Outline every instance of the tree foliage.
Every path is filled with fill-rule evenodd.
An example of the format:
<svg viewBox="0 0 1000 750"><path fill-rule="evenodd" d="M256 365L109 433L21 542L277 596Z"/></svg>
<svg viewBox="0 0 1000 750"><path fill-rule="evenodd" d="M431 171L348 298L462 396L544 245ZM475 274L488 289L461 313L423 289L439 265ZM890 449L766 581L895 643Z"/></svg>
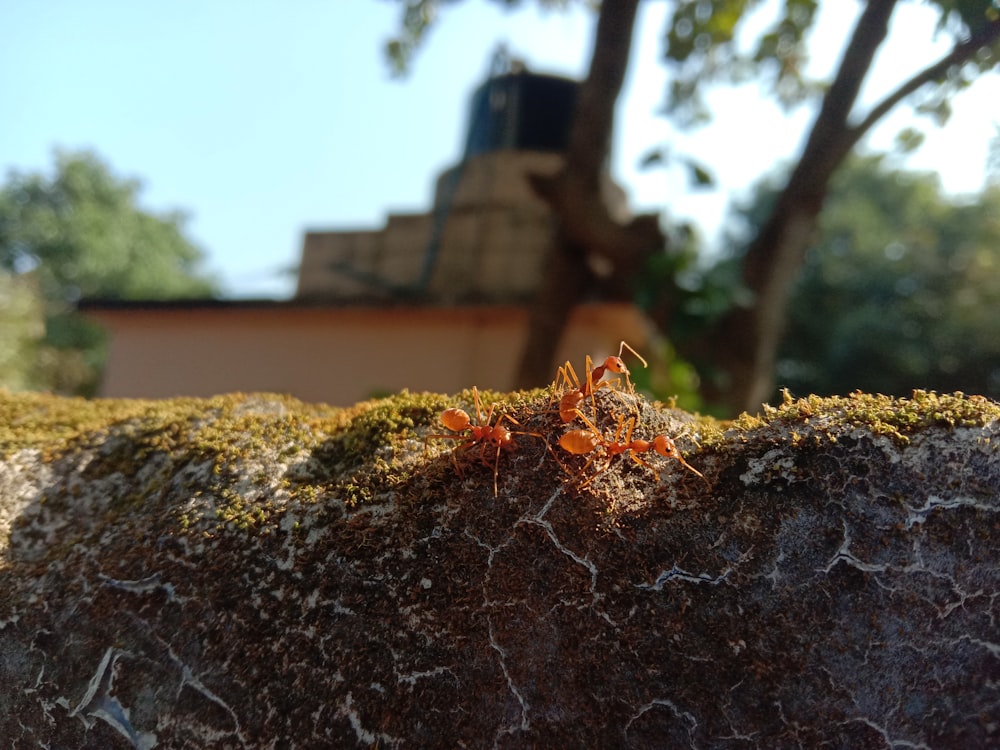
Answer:
<svg viewBox="0 0 1000 750"><path fill-rule="evenodd" d="M742 258L740 289L749 295L749 303L734 303L703 338L678 345L684 355L697 362L704 375L703 390L709 400L734 410L755 410L773 391L777 350L785 324L790 289L798 275L827 196L830 182L846 158L870 129L903 101L918 95L921 108L945 118L951 96L1000 60L1000 15L994 6L950 0L930 0L939 9L939 30L950 35L954 46L938 60L924 60L917 51L909 61L909 73L879 101L866 110L859 105L858 93L886 37L899 0L870 0L864 4L832 78L823 87L804 79L805 41L816 18L816 3L806 0L784 0L777 24L760 36L751 53L741 53L735 43L737 27L760 0L678 0L670 29L682 31L668 42L667 59L676 74L669 104L672 111L687 109L689 121L698 121L700 95L706 85L721 79L738 80L748 69L770 82L779 100L793 104L813 91L822 92L817 113L799 157ZM661 305L667 314L658 321L668 327L671 306Z"/></svg>
<svg viewBox="0 0 1000 750"><path fill-rule="evenodd" d="M32 385L30 362L35 360L39 344L44 337L45 329L42 302L32 275L23 274L18 276L0 270L0 386L15 390L29 389Z"/></svg>
<svg viewBox="0 0 1000 750"><path fill-rule="evenodd" d="M776 17L758 35L741 46L742 30L752 22L756 13L774 4L760 0L679 0L668 23L664 61L673 73L666 101L666 111L676 123L689 125L701 123L712 116L703 96L710 86L718 84L737 84L756 79L765 92L786 107L802 104L823 94L830 82L810 77L807 72L811 35L822 32L816 27L821 3L817 0L782 0ZM984 0L926 0L925 4L936 6L939 20L936 30L953 38L957 49L970 42L976 50L975 54L948 65L943 75L934 74L920 83L938 83L926 91L918 110L946 119L950 97L997 63L997 48L989 43L995 36L994 25L1000 16L997 5ZM882 5L890 14L897 0L876 0L868 6Z"/></svg>
<svg viewBox="0 0 1000 750"><path fill-rule="evenodd" d="M821 216L819 240L809 248L802 274L794 287L789 309L789 328L780 350L777 370L778 382L799 393L844 394L857 389L905 397L915 388L972 392L1000 399L1000 339L997 335L996 311L1000 308L1000 187L993 185L969 200L945 197L934 174L910 173L888 167L883 156L854 157L834 178L826 208ZM753 218L773 199L773 187L763 189L744 215Z"/></svg>
<svg viewBox="0 0 1000 750"><path fill-rule="evenodd" d="M442 6L455 3L455 0L398 0L402 6L401 20L398 33L387 42L384 50L389 65L395 75L402 76L407 72L416 53L439 15ZM573 0L536 0L541 7L563 8L569 5ZM524 0L494 0L494 2L512 9L521 5Z"/></svg>
<svg viewBox="0 0 1000 750"><path fill-rule="evenodd" d="M103 335L99 327L75 313L74 304L83 297L113 299L156 299L212 296L216 291L215 283L198 270L203 253L184 235L185 216L181 213L153 214L139 205L140 182L117 177L97 156L84 152L56 153L54 175L11 173L0 191L0 271L6 275L8 285L19 286L22 299L30 295L29 280L44 309L45 332L21 380L33 387L65 392L88 392L93 388L103 357ZM5 382L19 384L17 377Z"/></svg>

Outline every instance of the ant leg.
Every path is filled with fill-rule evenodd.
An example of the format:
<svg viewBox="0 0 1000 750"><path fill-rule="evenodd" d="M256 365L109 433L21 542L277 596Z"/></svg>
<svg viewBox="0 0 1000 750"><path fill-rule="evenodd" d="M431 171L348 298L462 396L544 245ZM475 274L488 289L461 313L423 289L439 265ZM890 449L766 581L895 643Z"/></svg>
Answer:
<svg viewBox="0 0 1000 750"><path fill-rule="evenodd" d="M581 381L575 371L575 369L570 361L566 361L564 368L565 372L564 375L569 377L565 378L567 387L571 389L578 390L582 387Z"/></svg>
<svg viewBox="0 0 1000 750"><path fill-rule="evenodd" d="M458 456L459 452L463 452L475 445L477 441L471 438L468 438L463 442L452 450L451 455L456 472L460 479L464 479L464 473L458 461Z"/></svg>
<svg viewBox="0 0 1000 750"><path fill-rule="evenodd" d="M552 389L553 393L550 402L555 399L555 394L562 388L569 390L577 390L581 388L579 379L570 361L566 361L564 365L558 368L556 377L552 385Z"/></svg>
<svg viewBox="0 0 1000 750"><path fill-rule="evenodd" d="M546 440L546 447L548 452L564 472L568 475L572 475L574 471L560 460L557 453Z"/></svg>
<svg viewBox="0 0 1000 750"><path fill-rule="evenodd" d="M501 422L505 420L515 425L521 426L519 422L512 416L506 413L502 413L498 418L495 426L501 426ZM534 434L532 433L519 433L522 434Z"/></svg>
<svg viewBox="0 0 1000 750"><path fill-rule="evenodd" d="M603 442L604 438L599 428L592 422L578 409L574 409L575 415L579 417L596 436Z"/></svg>
<svg viewBox="0 0 1000 750"><path fill-rule="evenodd" d="M428 449L431 439L457 440L468 440L468 436L464 434L429 434L424 436L423 443L424 441L424 458L426 459Z"/></svg>
<svg viewBox="0 0 1000 750"><path fill-rule="evenodd" d="M599 457L603 456L606 460L603 466L595 472L580 485L581 488L586 486L602 473L610 466L611 458L604 446L607 442L598 427L578 409L574 409L575 414L583 421L591 432L595 435L599 442L595 447L593 455L589 458L582 468L576 474L581 475L586 474L587 470ZM559 462L568 473L573 474L561 462Z"/></svg>
<svg viewBox="0 0 1000 750"><path fill-rule="evenodd" d="M614 442L621 444L626 444L630 443L632 434L635 426L636 421L634 416L630 417L626 420L624 415L619 415L618 424L615 435ZM621 435L624 425L629 425L625 431L624 440L620 440Z"/></svg>
<svg viewBox="0 0 1000 750"><path fill-rule="evenodd" d="M653 473L654 477L654 481L659 482L659 474L657 470L650 464L640 458L636 454L634 450L630 450L629 455L636 463L649 469Z"/></svg>
<svg viewBox="0 0 1000 750"><path fill-rule="evenodd" d="M477 387L473 386L474 403L477 416L477 424L480 426L484 425L481 403ZM485 424L489 424L492 414L492 406L486 420Z"/></svg>
<svg viewBox="0 0 1000 750"><path fill-rule="evenodd" d="M501 450L501 446L498 442L496 448L496 453L493 470L494 482L494 496L498 497L498 481L499 461Z"/></svg>
<svg viewBox="0 0 1000 750"><path fill-rule="evenodd" d="M550 400L550 405L554 401L558 394L560 397L566 393L576 391L581 391L582 387L579 379L570 361L567 360L563 367L559 368L552 396ZM560 377L562 386L566 389L563 393L559 393Z"/></svg>
<svg viewBox="0 0 1000 750"><path fill-rule="evenodd" d="M572 366L568 360L564 366L557 368L557 374L551 386L549 400L546 406L546 410L550 411L553 404L559 398L561 398L561 388L564 383L567 390L571 388L569 377L566 369Z"/></svg>
<svg viewBox="0 0 1000 750"><path fill-rule="evenodd" d="M567 361L562 369L564 383L567 389L574 390L579 390L581 387L581 382L571 362L567 360Z"/></svg>
<svg viewBox="0 0 1000 750"><path fill-rule="evenodd" d="M618 355L620 358L624 349L626 349L638 359L643 365L644 369L648 369L648 362L634 349L623 340L620 343L620 347ZM625 373L626 383L631 395L635 394L634 386L632 384L630 380L629 372L626 368Z"/></svg>
<svg viewBox="0 0 1000 750"><path fill-rule="evenodd" d="M553 390L546 409L550 411L552 405L558 398L558 412L562 421L567 423L573 420L573 410L580 406L589 394L587 379L582 384L571 363L567 361L564 366L560 368L556 379L553 384ZM588 369L585 373L589 376L590 361L588 357Z"/></svg>
<svg viewBox="0 0 1000 750"><path fill-rule="evenodd" d="M499 404L496 401L491 403L484 418L481 401L477 387L473 385L473 393L477 418L477 426L481 427L488 426L492 426L492 421L494 412Z"/></svg>
<svg viewBox="0 0 1000 750"><path fill-rule="evenodd" d="M633 441L632 439L634 430L638 424L638 415L637 413L630 416L626 422L628 426L622 444L630 446L629 450L633 455L638 452L634 446L633 448ZM642 443L646 441L638 441ZM639 451L644 450L640 448Z"/></svg>
<svg viewBox="0 0 1000 750"><path fill-rule="evenodd" d="M585 360L585 371L586 381L583 387L585 387L584 396L589 395L592 402L594 417L597 418L597 412L596 399L594 394L596 390L593 380L593 361L588 353Z"/></svg>
<svg viewBox="0 0 1000 750"><path fill-rule="evenodd" d="M610 467L611 457L606 455L606 460L604 464L601 468L594 471L580 486L582 488L588 485ZM599 454L596 454L591 457L581 470L580 473L584 474L587 468L592 464Z"/></svg>

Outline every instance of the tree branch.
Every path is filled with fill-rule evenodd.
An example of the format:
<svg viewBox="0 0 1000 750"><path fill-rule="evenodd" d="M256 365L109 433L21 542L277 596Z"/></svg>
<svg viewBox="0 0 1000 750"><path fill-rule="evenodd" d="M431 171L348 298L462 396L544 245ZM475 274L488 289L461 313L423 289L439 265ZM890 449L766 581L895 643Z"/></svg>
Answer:
<svg viewBox="0 0 1000 750"><path fill-rule="evenodd" d="M841 59L835 78L826 93L799 162L800 168L804 163L823 162L822 169L831 173L850 149L843 139L849 129L848 122L862 84L870 68L875 55L888 33L888 24L898 0L870 0L856 24L854 31ZM812 164L808 169L813 170L820 164Z"/></svg>
<svg viewBox="0 0 1000 750"><path fill-rule="evenodd" d="M951 52L932 65L917 73L876 105L864 119L850 129L853 145L886 114L904 99L926 84L941 79L951 67L966 62L979 50L996 42L1000 36L1000 19L988 22L978 33L974 34L968 39L957 44Z"/></svg>
<svg viewBox="0 0 1000 750"><path fill-rule="evenodd" d="M563 168L556 176L528 176L537 192L551 207L557 223L545 263L542 282L530 310L528 338L520 360L516 382L518 387L538 386L547 381L551 371L552 359L573 307L581 301L593 279L586 262L587 255L598 254L610 260L616 282L630 275L633 281L645 252L663 243L658 226L638 219L623 227L611 217L602 195L601 186L613 130L615 105L627 70L633 28L639 0L604 0L600 7L590 67L586 78L580 87Z"/></svg>
<svg viewBox="0 0 1000 750"><path fill-rule="evenodd" d="M569 137L564 175L568 179L581 181L592 190L599 190L601 174L604 168L612 137L615 105L624 81L631 44L631 37L639 0L604 0L597 21L593 52L587 76L579 90L574 118Z"/></svg>

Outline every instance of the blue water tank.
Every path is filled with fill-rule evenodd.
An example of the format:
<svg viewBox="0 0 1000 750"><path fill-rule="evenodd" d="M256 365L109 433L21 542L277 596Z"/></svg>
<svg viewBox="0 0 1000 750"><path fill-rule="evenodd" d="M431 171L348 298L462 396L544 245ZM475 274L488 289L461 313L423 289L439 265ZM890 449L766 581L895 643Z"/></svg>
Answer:
<svg viewBox="0 0 1000 750"><path fill-rule="evenodd" d="M484 153L505 149L562 152L566 150L579 84L573 80L555 76L518 71L492 77L474 91L464 154L465 159Z"/></svg>

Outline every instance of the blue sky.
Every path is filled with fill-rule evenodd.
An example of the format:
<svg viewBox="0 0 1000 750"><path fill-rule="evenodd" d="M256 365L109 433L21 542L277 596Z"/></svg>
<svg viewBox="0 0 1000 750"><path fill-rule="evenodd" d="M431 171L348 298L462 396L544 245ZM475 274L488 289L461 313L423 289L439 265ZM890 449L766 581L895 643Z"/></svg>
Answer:
<svg viewBox="0 0 1000 750"><path fill-rule="evenodd" d="M594 17L581 7L565 13L540 11L530 2L513 14L486 0L466 0L446 9L406 79L392 80L381 49L398 24L398 4L389 0L298 0L288 3L224 0L139 3L122 0L0 0L0 172L50 170L54 148L95 150L119 176L143 180L142 204L153 211L183 210L189 212L188 235L207 253L207 269L218 274L230 296L284 296L293 285L280 271L297 263L304 229L380 228L388 212L427 211L436 175L460 157L469 95L485 78L495 46L503 41L534 70L580 77L586 72ZM719 113L713 125L694 134L676 134L656 112L667 77L657 58L667 3L645 2L627 84L620 107L612 173L627 190L636 210L664 209L671 218L693 218L712 237L730 201L776 164L793 157L812 113L803 110L786 117L749 87L718 92L713 99ZM957 193L980 188L988 144L1000 120L1000 76L989 76L957 100L953 120L945 130L928 129L930 138L909 165L939 171L946 188ZM696 154L714 168L723 188L710 194L691 194L681 174L662 170L637 171L637 161L647 149L665 141ZM837 0L822 18L823 38L814 55L817 72L834 64L858 4ZM905 3L892 36L897 49L931 38L932 14ZM913 52L894 56L891 50L880 59L868 91L874 97L913 64ZM906 119L903 111L874 133L870 145L885 149Z"/></svg>

